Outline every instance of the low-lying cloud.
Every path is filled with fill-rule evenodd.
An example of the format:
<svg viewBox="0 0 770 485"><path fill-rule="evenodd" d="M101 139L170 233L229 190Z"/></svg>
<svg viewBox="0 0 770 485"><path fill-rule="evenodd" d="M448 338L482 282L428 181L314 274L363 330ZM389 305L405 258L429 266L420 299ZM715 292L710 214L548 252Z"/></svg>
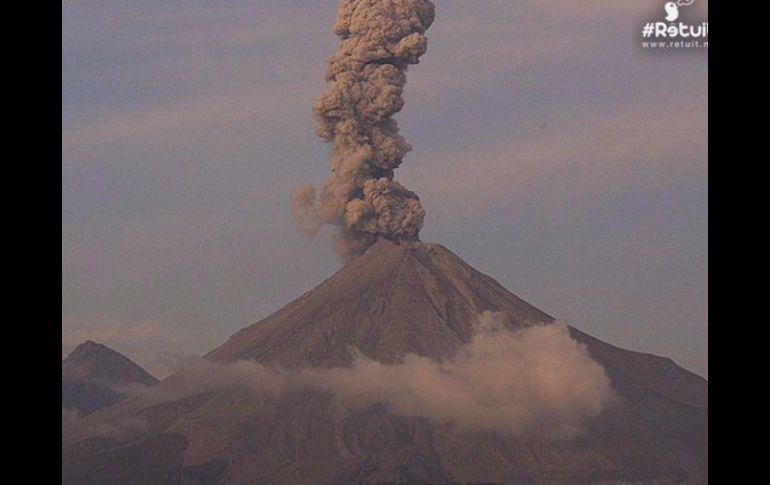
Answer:
<svg viewBox="0 0 770 485"><path fill-rule="evenodd" d="M586 348L571 338L566 324L559 322L513 332L505 329L503 319L499 314L485 313L481 318L481 329L470 343L463 347L453 360L441 363L415 355L408 355L402 364L386 365L358 355L351 368L327 370L305 370L296 377L302 384L330 391L339 399L352 402L385 403L392 412L400 415L426 418L438 422L451 422L462 428L473 430L503 431L517 436L544 435L555 437L573 437L589 419L597 417L612 398L612 388L603 368L589 357Z"/></svg>
<svg viewBox="0 0 770 485"><path fill-rule="evenodd" d="M438 423L451 423L466 430L503 432L520 437L534 436L558 438L575 436L591 418L597 417L613 399L612 385L602 366L591 359L585 346L572 339L567 324L560 322L513 331L506 328L504 314L486 312L480 317L478 333L452 360L438 362L413 354L406 355L402 363L391 365L380 363L356 352L351 367L330 369L276 370L247 360L225 365L200 361L186 368L188 391L225 387L245 387L274 398L291 391L309 388L332 393L340 405L356 407L384 404L390 412L401 416L420 417Z"/></svg>
<svg viewBox="0 0 770 485"><path fill-rule="evenodd" d="M250 361L223 364L200 360L184 364L174 381L142 390L146 397L159 402L217 389L245 388L270 399L279 399L284 393L308 389L331 393L339 406L357 408L381 404L391 413L402 416L423 418L438 424L451 424L468 431L493 431L525 439L530 437L564 439L578 435L588 422L599 415L614 399L612 385L602 366L591 359L585 346L572 339L566 323L558 322L513 331L507 328L504 314L487 312L480 316L476 336L450 360L438 362L410 353L398 364L382 364L357 352L350 367L327 369L310 368L294 371L272 368Z"/></svg>

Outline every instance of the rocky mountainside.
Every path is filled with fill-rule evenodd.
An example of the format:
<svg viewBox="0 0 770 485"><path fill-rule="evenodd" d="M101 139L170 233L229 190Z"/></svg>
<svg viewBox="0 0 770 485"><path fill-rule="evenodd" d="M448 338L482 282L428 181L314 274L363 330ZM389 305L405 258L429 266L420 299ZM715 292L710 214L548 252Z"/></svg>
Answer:
<svg viewBox="0 0 770 485"><path fill-rule="evenodd" d="M63 446L63 483L270 483L283 484L400 483L707 483L708 382L665 358L619 349L570 327L572 338L585 345L592 359L602 365L620 399L589 424L586 432L570 440L526 439L488 430L470 430L397 414L380 404L349 408L339 407L328 393L300 388L273 398L239 386L174 394L190 378L180 371L154 387L167 393L164 399L136 396L88 416L83 431L65 439ZM493 279L477 271L441 245L422 243L396 244L382 240L325 282L265 319L241 331L205 357L206 362L225 366L245 359L286 369L329 368L350 365L353 349L374 360L390 364L398 362L409 353L437 360L450 359L472 339L478 316L485 311L502 312L513 330L551 323L554 319L515 296Z"/></svg>
<svg viewBox="0 0 770 485"><path fill-rule="evenodd" d="M89 340L76 347L62 362L62 410L76 410L81 415L86 415L96 410L113 404L126 397L119 388L134 385L150 386L158 383L157 379L126 357L104 345Z"/></svg>

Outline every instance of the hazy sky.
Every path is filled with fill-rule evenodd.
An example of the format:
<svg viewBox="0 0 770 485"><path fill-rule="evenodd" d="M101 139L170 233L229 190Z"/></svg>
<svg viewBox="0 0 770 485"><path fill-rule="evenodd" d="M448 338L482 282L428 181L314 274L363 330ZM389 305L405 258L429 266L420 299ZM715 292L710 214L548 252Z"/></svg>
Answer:
<svg viewBox="0 0 770 485"><path fill-rule="evenodd" d="M397 117L404 135L414 146L396 177L420 195L427 214L422 239L444 245L530 303L599 338L622 347L666 356L702 375L707 376L707 283L708 61L706 52L643 51L638 45L642 23L662 18L664 0L621 2L614 0L439 0L427 55L409 71L405 108ZM62 151L63 355L87 338L111 345L162 377L169 359L205 353L321 282L340 266L328 232L310 239L293 227L289 199L293 188L306 183L322 184L329 172L329 147L314 135L313 100L323 89L325 61L336 49L333 33L336 0L183 1L179 0L63 1ZM700 0L687 13L706 17L708 2Z"/></svg>

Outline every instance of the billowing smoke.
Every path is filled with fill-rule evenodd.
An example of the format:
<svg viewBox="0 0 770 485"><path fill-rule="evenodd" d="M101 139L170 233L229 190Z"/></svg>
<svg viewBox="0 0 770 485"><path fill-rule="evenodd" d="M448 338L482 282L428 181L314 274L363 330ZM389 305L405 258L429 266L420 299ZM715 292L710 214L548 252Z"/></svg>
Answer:
<svg viewBox="0 0 770 485"><path fill-rule="evenodd" d="M341 39L336 54L330 59L326 76L327 88L317 100L314 109L317 120L317 133L322 139L333 143L332 174L318 197L314 188L307 186L297 189L292 198L296 218L300 227L308 233L314 233L327 224L338 225L337 251L349 260L359 254L379 238L394 240L417 240L425 214L416 194L394 180L394 173L411 147L401 135L393 115L402 109L407 66L417 63L428 47L425 32L434 21L435 9L430 0L341 0L334 32Z"/></svg>
<svg viewBox="0 0 770 485"><path fill-rule="evenodd" d="M452 423L463 429L502 432L516 437L569 438L578 434L589 420L599 415L614 397L612 386L603 368L589 357L586 348L570 337L567 325L561 322L529 328L514 332L505 329L502 314L486 313L481 318L480 330L453 360L441 363L415 355L408 355L402 364L386 365L358 355L352 367L329 370L308 369L294 377L296 384L330 391L343 403L355 406L383 403L395 414L425 418L438 423Z"/></svg>
<svg viewBox="0 0 770 485"><path fill-rule="evenodd" d="M146 398L155 401L166 401L223 388L249 389L261 398L276 399L293 391L311 389L330 393L341 407L359 409L374 405L385 405L389 412L401 416L425 418L435 423L453 425L468 431L492 431L520 438L561 439L573 437L593 418L599 415L615 398L611 383L602 366L591 359L585 347L570 337L567 325L560 322L513 331L507 329L503 314L486 312L479 319L479 328L473 339L461 348L454 359L442 362L415 355L407 355L400 364L383 364L356 353L352 366L329 369L310 368L296 371L269 368L252 361L241 361L230 364L219 364L201 360L185 364L174 387L154 386L145 390Z"/></svg>

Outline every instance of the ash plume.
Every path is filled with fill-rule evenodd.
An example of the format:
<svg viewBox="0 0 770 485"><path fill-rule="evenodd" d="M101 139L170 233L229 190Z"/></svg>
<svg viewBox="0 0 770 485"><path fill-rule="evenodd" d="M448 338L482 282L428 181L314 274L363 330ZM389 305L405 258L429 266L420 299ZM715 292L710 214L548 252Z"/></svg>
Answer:
<svg viewBox="0 0 770 485"><path fill-rule="evenodd" d="M427 48L426 31L434 21L435 7L430 0L342 0L338 10L338 18L333 30L340 40L337 52L329 61L326 76L327 88L317 100L314 109L317 122L317 134L326 141L333 143L332 174L318 197L313 186L299 187L292 197L295 217L301 229L313 234L326 224L338 226L340 231L336 238L336 249L347 260L359 255L379 238L397 241L418 240L425 214L417 195L394 180L394 173L411 147L399 133L398 125L392 117L403 108L407 66L418 63Z"/></svg>

